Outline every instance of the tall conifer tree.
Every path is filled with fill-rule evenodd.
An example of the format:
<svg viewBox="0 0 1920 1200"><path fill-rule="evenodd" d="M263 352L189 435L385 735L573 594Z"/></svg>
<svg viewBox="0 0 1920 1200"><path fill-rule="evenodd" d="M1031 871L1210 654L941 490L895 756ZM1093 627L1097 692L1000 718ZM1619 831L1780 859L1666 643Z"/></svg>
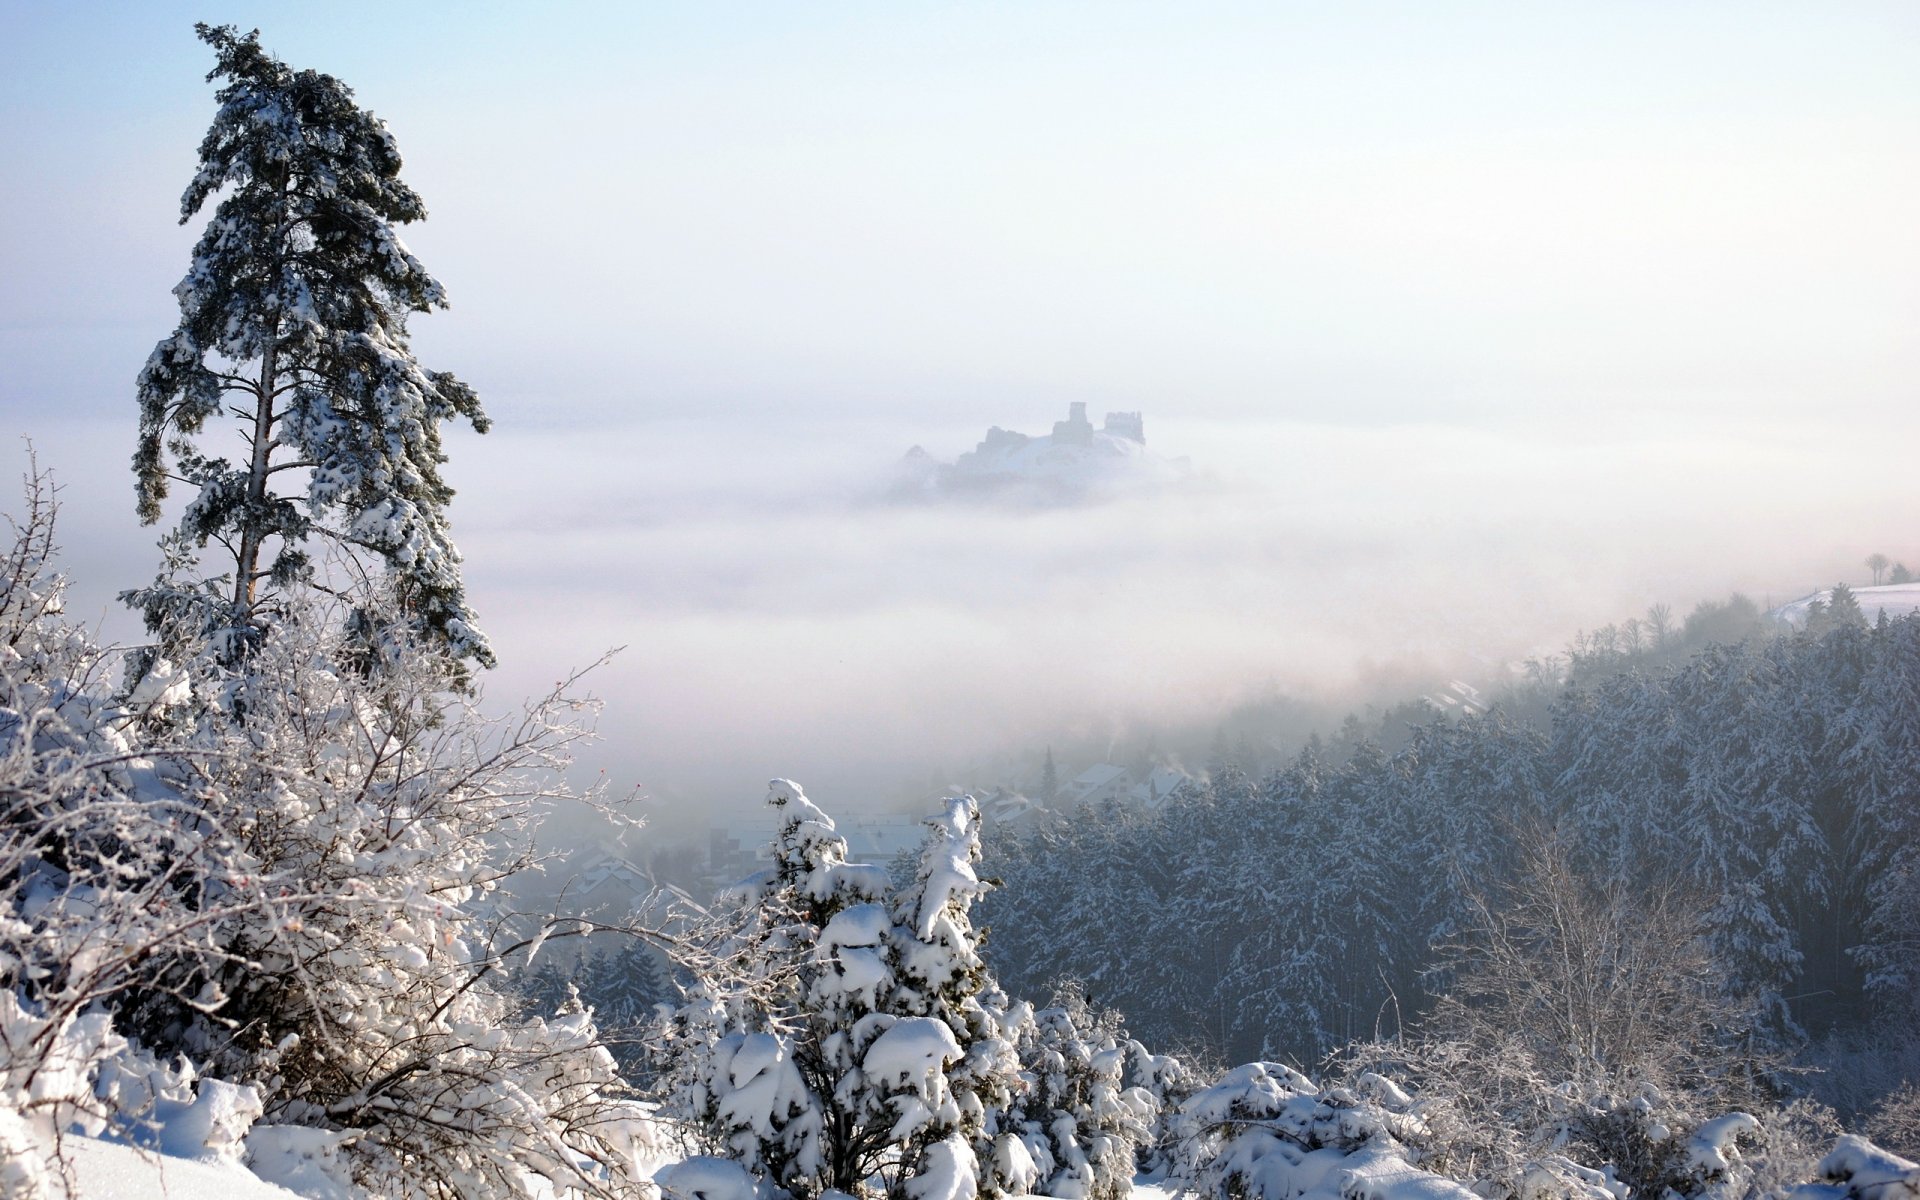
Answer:
<svg viewBox="0 0 1920 1200"><path fill-rule="evenodd" d="M230 653L272 619L280 588L312 573L310 545L317 537L377 556L394 579L408 618L458 659L490 665L493 657L467 603L444 512L453 492L442 477L441 424L459 416L483 433L489 425L472 390L449 373L424 369L408 348L407 316L446 306L443 290L402 243L394 227L426 216L421 198L399 179L401 157L383 122L355 105L350 88L327 74L290 68L261 49L257 34L201 24L196 31L215 51L219 109L182 202L183 225L217 195L221 197L178 287L180 325L158 344L139 377L140 437L134 460L140 516L152 524L173 481L195 489L169 545L169 569L155 586L126 594L156 630L177 623L224 636ZM189 585L177 580L211 541L231 555L232 574ZM245 455L237 462L201 448L201 434L236 421ZM289 472L306 486L281 490Z"/></svg>

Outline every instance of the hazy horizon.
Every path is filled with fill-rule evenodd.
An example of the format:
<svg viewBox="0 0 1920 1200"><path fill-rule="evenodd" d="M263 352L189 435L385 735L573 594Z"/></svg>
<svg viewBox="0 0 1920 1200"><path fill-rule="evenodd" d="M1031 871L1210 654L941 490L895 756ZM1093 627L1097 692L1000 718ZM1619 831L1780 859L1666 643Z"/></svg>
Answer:
<svg viewBox="0 0 1920 1200"><path fill-rule="evenodd" d="M769 774L796 777L830 803L1071 727L1196 719L1275 688L1339 699L1387 677L1556 650L1579 629L1739 590L1776 603L1846 578L1875 550L1920 567L1910 505L1919 357L1920 11L1910 7L1413 5L1147 7L563 7L556 16L486 8L132 4L7 10L1 43L0 409L63 483L75 609L133 637L111 594L152 577L155 534L132 517L133 374L175 321L171 292L202 222L174 223L214 101L193 19L257 26L277 56L340 76L390 126L433 216L405 234L455 305L412 322L419 357L474 384L497 429L449 435L453 525L474 604L503 661L486 686L506 701L625 644L592 685L609 706L584 771L709 803L755 803ZM1149 447L1193 462L1194 484L1083 507L895 506L875 498L909 445L952 459L994 425L1040 434L1073 403L1144 413Z"/></svg>

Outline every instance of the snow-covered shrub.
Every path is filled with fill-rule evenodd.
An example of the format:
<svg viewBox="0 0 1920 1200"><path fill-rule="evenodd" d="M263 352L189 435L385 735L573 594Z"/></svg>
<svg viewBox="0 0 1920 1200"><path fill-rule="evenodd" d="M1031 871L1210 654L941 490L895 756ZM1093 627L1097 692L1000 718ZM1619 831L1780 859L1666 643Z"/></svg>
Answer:
<svg viewBox="0 0 1920 1200"><path fill-rule="evenodd" d="M171 999L185 1008L212 1003L213 997L146 974L151 963L193 964L202 971L219 970L232 956L215 934L221 922L266 918L279 911L279 898L234 872L235 849L221 827L168 787L139 737L142 718L177 705L185 696L184 676L170 663L157 661L124 697L113 694L117 659L62 617L63 580L53 569L55 505L52 483L35 469L28 478L25 512L0 560L0 1161L0 1194L30 1196L48 1183L49 1153L66 1131L151 1133L175 1117L174 1138L195 1122L205 1125L200 1145L232 1146L258 1099L214 1080L196 1090L192 1067L158 1063L116 1030L113 1014L143 986L175 989Z"/></svg>
<svg viewBox="0 0 1920 1200"><path fill-rule="evenodd" d="M1255 1063L1236 1068L1183 1105L1180 1118L1186 1138L1180 1180L1198 1193L1238 1200L1291 1200L1309 1192L1347 1197L1474 1196L1504 1200L1626 1200L1631 1196L1725 1200L1786 1196L1815 1172L1815 1163L1838 1131L1829 1112L1807 1102L1680 1123L1680 1115L1651 1089L1622 1102L1567 1103L1569 1112L1585 1108L1584 1120L1613 1120L1634 1128L1644 1144L1660 1146L1658 1174L1648 1176L1644 1192L1628 1185L1612 1163L1592 1160L1590 1143L1540 1136L1541 1130L1501 1127L1496 1116L1475 1114L1487 1123L1468 1129L1462 1107L1449 1098L1421 1097L1376 1071L1349 1070L1344 1086L1319 1085L1283 1065Z"/></svg>
<svg viewBox="0 0 1920 1200"><path fill-rule="evenodd" d="M1251 1063L1235 1068L1185 1101L1177 1119L1183 1142L1176 1176L1182 1186L1202 1196L1222 1200L1292 1200L1309 1192L1337 1195L1353 1200L1469 1200L1474 1194L1458 1183L1417 1167L1408 1145L1427 1136L1422 1119L1390 1084L1371 1097L1349 1087L1323 1088L1294 1069L1276 1063Z"/></svg>
<svg viewBox="0 0 1920 1200"><path fill-rule="evenodd" d="M1006 1159L1001 1183L1008 1191L1033 1192L1073 1200L1111 1200L1126 1194L1139 1167L1139 1150L1155 1145L1167 1086L1175 1080L1179 1067L1173 1060L1153 1055L1127 1036L1117 1013L1096 1010L1078 985L1066 984L1056 994L1053 1005L1019 1019L1017 1048L1024 1085L999 1123L1002 1136L1018 1137L1024 1159L1010 1146L997 1150L996 1160ZM1025 1161L1034 1167L1030 1176L1020 1165Z"/></svg>
<svg viewBox="0 0 1920 1200"><path fill-rule="evenodd" d="M394 640L383 670L352 671L341 622L318 599L296 592L237 669L209 649L179 666L159 659L116 695L117 660L59 619L58 580L49 576L51 501L38 492L0 579L0 1090L0 1137L12 1144L77 1128L166 1144L204 1123L210 1146L235 1147L256 1107L267 1124L347 1132L344 1157L381 1195L527 1195L535 1177L596 1194L643 1186L630 1152L641 1113L619 1097L620 1079L584 1012L516 1023L491 977L501 958L477 903L523 860L513 852L575 737L577 704L555 693L506 726L482 722L471 698L450 693L444 656Z"/></svg>
<svg viewBox="0 0 1920 1200"><path fill-rule="evenodd" d="M678 1003L681 994L659 953L644 940L628 937L612 950L603 945L576 957L550 953L539 958L538 965L517 975L514 981L528 1011L542 1015L558 1012L576 1001L590 1009L601 1040L614 1056L626 1080L644 1087L654 1066L646 1052L646 1032L655 1019L658 1006Z"/></svg>
<svg viewBox="0 0 1920 1200"><path fill-rule="evenodd" d="M1908 1082L1888 1095L1866 1122L1865 1131L1875 1142L1901 1154L1920 1157L1920 1087Z"/></svg>
<svg viewBox="0 0 1920 1200"><path fill-rule="evenodd" d="M211 651L188 664L196 711L188 728L159 727L155 774L209 827L221 829L234 857L229 871L277 898L270 914L215 922L206 931L222 958L152 964L153 985L129 992L120 1009L124 1029L151 1045L177 1047L213 1074L258 1084L269 1122L355 1132L346 1154L361 1177L430 1194L525 1195L528 1175L587 1190L639 1186L624 1149L634 1112L620 1100L618 1072L584 1011L518 1021L492 975L501 962L495 927L480 914L498 882L527 864L526 838L542 801L554 798L583 704L557 690L505 723L483 720L473 698L452 690L460 668L444 652L391 633L377 669L355 669L361 646L333 606L296 590L236 668ZM379 587L367 583L353 599L357 612L382 611Z"/></svg>
<svg viewBox="0 0 1920 1200"><path fill-rule="evenodd" d="M661 1168L653 1178L668 1200L767 1200L769 1188L734 1159L697 1155Z"/></svg>
<svg viewBox="0 0 1920 1200"><path fill-rule="evenodd" d="M682 954L695 979L687 1002L659 1027L656 1051L670 1068L672 1111L695 1123L712 1149L733 1159L773 1187L804 1197L878 1189L903 1200L971 1198L981 1177L980 1157L991 1153L990 1114L1002 1109L1017 1079L1011 1044L979 996L988 983L967 913L985 886L975 873L978 811L969 797L951 799L936 819L913 882L890 893L885 870L851 862L831 819L789 781L775 780L767 801L782 813L771 868L736 888L707 954Z"/></svg>
<svg viewBox="0 0 1920 1200"><path fill-rule="evenodd" d="M1174 1118L1181 1106L1199 1087L1203 1081L1199 1073L1182 1058L1174 1055L1155 1053L1139 1040L1128 1038L1125 1044L1126 1056L1122 1079L1127 1088L1145 1093L1153 1101L1155 1112L1151 1138L1135 1146L1136 1165L1141 1172L1154 1176L1163 1176L1173 1168L1179 1138L1174 1126Z"/></svg>
<svg viewBox="0 0 1920 1200"><path fill-rule="evenodd" d="M1765 1107L1752 1114L1730 1113L1699 1124L1688 1133L1685 1178L1672 1189L1676 1195L1708 1197L1712 1200L1740 1200L1748 1196L1785 1196L1808 1178L1841 1132L1837 1121L1826 1107L1803 1099L1778 1107Z"/></svg>
<svg viewBox="0 0 1920 1200"><path fill-rule="evenodd" d="M1819 1164L1817 1170L1820 1182L1796 1189L1793 1200L1920 1200L1920 1165L1879 1148L1864 1139L1850 1135L1840 1138L1834 1148Z"/></svg>

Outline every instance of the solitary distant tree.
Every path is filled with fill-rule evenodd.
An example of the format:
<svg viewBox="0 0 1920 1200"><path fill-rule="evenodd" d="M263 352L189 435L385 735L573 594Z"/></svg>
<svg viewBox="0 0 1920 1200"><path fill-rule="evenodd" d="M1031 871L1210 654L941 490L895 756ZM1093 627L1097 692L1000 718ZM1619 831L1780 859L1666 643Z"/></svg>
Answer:
<svg viewBox="0 0 1920 1200"><path fill-rule="evenodd" d="M421 198L399 179L401 157L383 122L354 104L351 89L330 75L290 68L261 49L256 32L200 24L196 32L216 53L219 109L182 202L182 224L223 193L178 287L180 325L154 349L139 377L140 437L134 460L140 517L154 523L173 482L194 490L168 547L169 567L155 586L126 594L155 630L178 624L221 636L229 654L256 637L286 585L312 575L311 545L317 538L374 555L394 579L405 619L457 658L489 666L494 658L468 606L443 510L453 494L442 477L441 424L458 416L483 433L489 425L472 390L449 373L424 369L408 348L407 316L446 306L443 290L401 242L394 227L426 216ZM210 541L231 557L232 575L182 583ZM245 453L237 462L202 448L202 435L232 420Z"/></svg>
<svg viewBox="0 0 1920 1200"><path fill-rule="evenodd" d="M1907 584L1914 581L1913 572L1903 563L1894 563L1888 582L1895 584Z"/></svg>
<svg viewBox="0 0 1920 1200"><path fill-rule="evenodd" d="M1663 602L1648 607L1646 618L1646 625L1650 632L1655 650L1664 650L1674 635L1675 629L1671 607Z"/></svg>
<svg viewBox="0 0 1920 1200"><path fill-rule="evenodd" d="M1050 745L1047 749L1040 786L1041 800L1050 806L1058 797L1058 773Z"/></svg>
<svg viewBox="0 0 1920 1200"><path fill-rule="evenodd" d="M1873 571L1873 579L1876 586L1880 583L1881 576L1891 563L1886 555L1876 552L1868 556L1864 563Z"/></svg>
<svg viewBox="0 0 1920 1200"><path fill-rule="evenodd" d="M1836 585L1830 594L1828 605L1828 616L1831 623L1837 626L1851 626L1863 629L1868 623L1856 597L1844 582Z"/></svg>

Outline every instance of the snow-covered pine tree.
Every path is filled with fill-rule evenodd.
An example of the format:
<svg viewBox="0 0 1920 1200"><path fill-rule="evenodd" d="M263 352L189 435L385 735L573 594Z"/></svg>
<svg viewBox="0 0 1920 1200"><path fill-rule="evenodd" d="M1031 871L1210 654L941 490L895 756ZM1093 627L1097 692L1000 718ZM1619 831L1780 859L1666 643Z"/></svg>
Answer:
<svg viewBox="0 0 1920 1200"><path fill-rule="evenodd" d="M1372 799L1372 789L1344 787L1357 779L1348 773L1323 795L1314 774L1318 766L1309 758L1273 778L1213 852L1227 856L1209 881L1202 860L1188 870L1189 890L1205 885L1207 892L1190 896L1189 905L1211 907L1213 914L1201 932L1231 946L1228 971L1209 985L1234 1003L1237 1037L1222 1044L1273 1054L1283 1051L1313 1054L1335 1037L1331 1030L1339 1024L1333 975L1349 956L1348 933L1365 912L1353 903L1385 898L1347 887L1364 860L1344 858L1333 848L1343 829L1374 829L1355 802Z"/></svg>
<svg viewBox="0 0 1920 1200"><path fill-rule="evenodd" d="M1143 1006L1150 1001L1184 1021L1195 1009L1184 1005L1191 980L1179 956L1166 953L1176 927L1183 938L1204 935L1179 923L1186 914L1175 911L1170 902L1177 895L1179 861L1162 842L1157 816L1113 800L1096 807L1083 806L1052 829L1056 842L1037 848L1043 891L1039 897L1045 909L1039 938L1028 928L1017 994L1044 994L1062 977L1080 978L1121 1004Z"/></svg>
<svg viewBox="0 0 1920 1200"><path fill-rule="evenodd" d="M876 1187L894 1200L969 1200L987 1186L978 1157L1016 1075L1012 1052L995 1017L978 999L987 982L967 912L984 886L975 873L977 813L970 800L953 800L939 818L914 880L890 896L884 869L847 862L846 845L829 818L792 781L774 780L768 802L782 813L771 868L736 888L727 928L708 954L682 961L695 978L687 1003L660 1028L665 1061L679 1060L671 1103L702 1132L710 1145L779 1189L808 1200L831 1190L864 1195Z"/></svg>
<svg viewBox="0 0 1920 1200"><path fill-rule="evenodd" d="M911 1020L930 1018L944 1027L958 1051L944 1076L953 1111L940 1110L908 1144L909 1159L917 1148L916 1178L907 1191L916 1200L969 1200L977 1192L995 1190L980 1165L993 1146L996 1114L1006 1108L1018 1083L1018 1062L1000 1019L980 999L993 985L981 957L969 910L990 887L975 871L981 856L979 808L971 795L944 799L942 811L927 822L931 828L913 882L894 895L892 955L897 985L892 1005ZM908 1082L921 1094L926 1088L893 1066L879 1066L870 1048L863 1066L870 1083ZM913 1097L892 1099L906 1114L915 1111ZM939 1029L929 1026L925 1033L938 1037ZM897 1036L898 1024L882 1036ZM933 1039L915 1035L923 1045Z"/></svg>
<svg viewBox="0 0 1920 1200"><path fill-rule="evenodd" d="M195 491L167 545L168 565L154 585L126 593L155 631L224 632L222 650L231 655L269 619L285 586L313 572L309 542L317 536L376 555L393 579L407 622L462 660L490 666L493 656L469 609L444 511L452 492L442 476L441 424L459 416L483 433L489 425L472 390L449 373L424 368L408 348L407 315L445 307L444 291L407 249L394 227L426 216L422 200L399 177L401 157L384 123L356 105L349 87L327 74L290 68L261 49L257 34L201 24L195 28L216 53L219 109L182 202L182 224L221 194L176 294L181 322L155 349L139 375L140 437L134 460L140 517L155 523L173 481ZM201 446L202 434L235 416L245 455L238 463ZM231 575L190 582L194 558L212 541L232 556ZM297 494L278 489L288 472L306 482Z"/></svg>
<svg viewBox="0 0 1920 1200"><path fill-rule="evenodd" d="M1423 834L1418 878L1403 881L1424 883L1428 943L1450 937L1469 916L1471 905L1463 893L1482 890L1513 873L1513 833L1541 822L1545 811L1545 791L1537 774L1543 746L1535 735L1511 724L1498 711L1453 722L1440 718L1417 730L1407 751L1413 775L1400 802L1410 813L1408 833Z"/></svg>
<svg viewBox="0 0 1920 1200"><path fill-rule="evenodd" d="M1589 686L1570 687L1553 703L1550 759L1556 823L1569 834L1569 853L1582 872L1606 881L1626 882L1674 861L1685 845L1678 829L1680 807L1672 794L1682 771L1669 734L1676 721L1661 680L1631 673L1606 677Z"/></svg>
<svg viewBox="0 0 1920 1200"><path fill-rule="evenodd" d="M1872 634L1872 661L1849 708L1835 723L1842 746L1839 767L1848 801L1844 836L1846 867L1839 882L1840 899L1856 913L1862 941L1849 949L1867 971L1866 986L1885 1019L1920 1026L1920 809L1920 619L1882 621Z"/></svg>
<svg viewBox="0 0 1920 1200"><path fill-rule="evenodd" d="M1183 828L1177 859L1179 883L1169 891L1165 922L1151 935L1152 957L1166 959L1167 983L1175 1004L1192 1015L1194 1026L1184 1036L1199 1035L1217 1047L1227 1045L1234 1032L1236 1004L1221 983L1232 966L1236 942L1244 933L1247 920L1244 897L1234 894L1234 885L1219 878L1222 866L1241 854L1248 842L1250 815L1257 802L1255 786L1235 762L1218 755L1209 769L1205 787L1178 810ZM1134 853L1153 853L1159 848L1134 846ZM1216 735L1216 751L1225 743L1223 731ZM1129 882L1122 875L1112 882L1124 886ZM1128 999L1115 1001L1137 1012Z"/></svg>
<svg viewBox="0 0 1920 1200"><path fill-rule="evenodd" d="M1003 1122L1010 1136L1018 1136L1027 1161L1033 1163L1031 1186L1015 1189L1071 1200L1117 1200L1129 1193L1136 1170L1136 1149L1153 1146L1158 1130L1165 1083L1180 1073L1176 1061L1152 1055L1129 1037L1117 1013L1095 1009L1078 983L1069 980L1054 994L1053 1003L1021 1022L1017 1047L1024 1085ZM996 1168L1021 1159L1010 1145L996 1152Z"/></svg>
<svg viewBox="0 0 1920 1200"><path fill-rule="evenodd" d="M1810 910L1825 899L1825 882L1819 869L1827 850L1813 816L1806 749L1796 735L1803 719L1795 706L1781 705L1781 654L1787 644L1709 646L1672 677L1668 689L1686 720L1679 740L1685 749L1685 778L1679 790L1681 826L1689 851L1681 860L1682 871L1707 904L1703 934L1724 974L1725 993L1754 1003L1754 1036L1795 1038L1799 1033L1782 997L1799 972L1802 959L1792 926L1792 909Z"/></svg>
<svg viewBox="0 0 1920 1200"><path fill-rule="evenodd" d="M545 1017L568 1010L576 1001L589 1009L602 1041L620 1066L624 1077L640 1086L657 1067L645 1050L647 1029L652 1025L658 1006L677 1004L680 994L659 954L640 939L625 940L617 949L597 948L588 955L570 959L562 955L543 956L531 971L522 971L515 982L527 1014Z"/></svg>

